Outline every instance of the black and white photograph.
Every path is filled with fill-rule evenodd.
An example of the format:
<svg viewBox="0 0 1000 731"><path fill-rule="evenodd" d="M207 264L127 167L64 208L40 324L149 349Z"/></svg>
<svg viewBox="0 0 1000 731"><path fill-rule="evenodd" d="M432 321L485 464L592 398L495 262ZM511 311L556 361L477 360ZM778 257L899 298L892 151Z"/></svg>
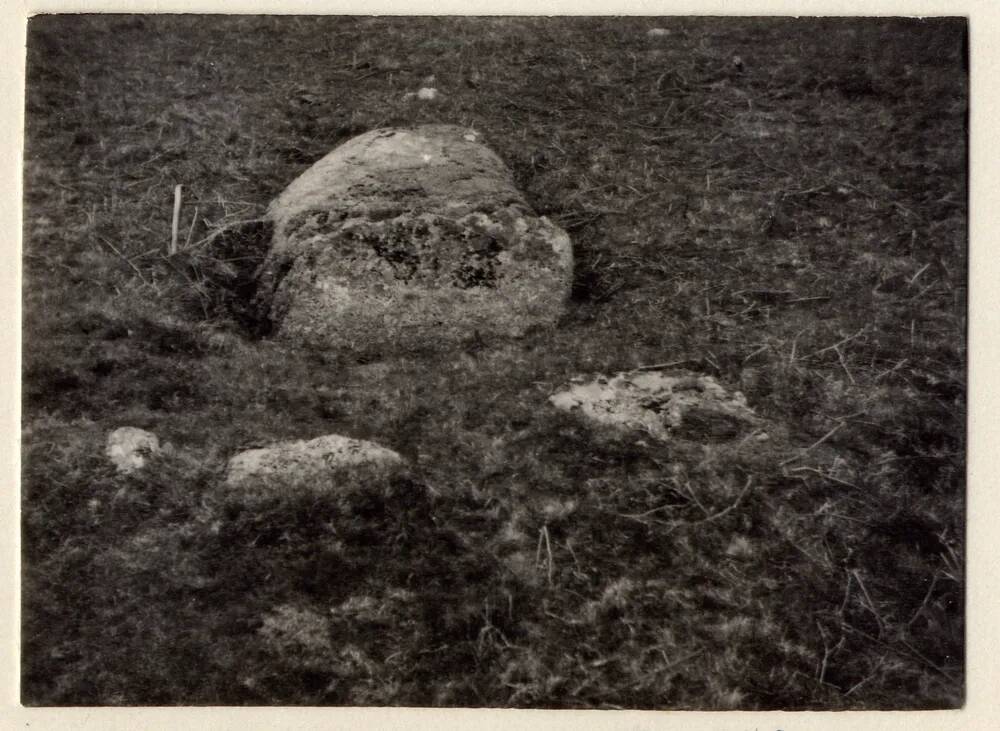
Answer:
<svg viewBox="0 0 1000 731"><path fill-rule="evenodd" d="M961 709L966 701L970 29L969 17L73 14L31 16L25 42L20 351L20 703L28 707L360 707L689 711L915 711Z"/></svg>

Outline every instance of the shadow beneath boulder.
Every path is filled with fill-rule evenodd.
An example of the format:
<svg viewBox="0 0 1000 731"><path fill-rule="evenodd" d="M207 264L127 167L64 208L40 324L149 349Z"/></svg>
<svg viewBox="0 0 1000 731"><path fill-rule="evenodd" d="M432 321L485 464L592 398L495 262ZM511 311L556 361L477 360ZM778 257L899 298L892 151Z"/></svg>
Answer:
<svg viewBox="0 0 1000 731"><path fill-rule="evenodd" d="M267 336L273 330L269 317L270 293L260 292L258 272L270 248L274 223L263 218L235 223L220 230L189 250L177 254L167 260L174 273L181 275L193 297L186 298L190 307L207 319L231 319L248 337L259 338Z"/></svg>

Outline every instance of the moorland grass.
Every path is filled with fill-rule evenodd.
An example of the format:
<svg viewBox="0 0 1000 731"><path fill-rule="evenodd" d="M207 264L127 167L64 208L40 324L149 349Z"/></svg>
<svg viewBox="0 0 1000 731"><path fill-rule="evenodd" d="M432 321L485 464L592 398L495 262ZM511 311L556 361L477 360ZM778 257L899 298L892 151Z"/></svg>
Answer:
<svg viewBox="0 0 1000 731"><path fill-rule="evenodd" d="M889 19L391 18L40 16L29 23L25 162L22 699L27 704L378 704L591 708L812 709L956 707L963 700L967 72L962 21ZM538 210L571 231L578 256L573 300L555 331L406 352L310 350L269 338L252 305L252 271L260 238L223 235L166 260L174 184L186 186L181 231L195 244L237 222L258 219L273 196L333 145L377 125L465 123L482 131ZM550 408L545 399L571 377L667 362L709 374L744 392L772 436L751 449L610 433ZM220 489L226 459L240 449L333 432L377 441L407 456L410 472L384 481L334 475L334 491L290 491L249 507ZM151 429L174 446L142 473L119 476L102 454L107 431L125 424ZM430 105L402 99L432 73L442 96ZM671 30L666 38L647 38L652 25Z"/></svg>

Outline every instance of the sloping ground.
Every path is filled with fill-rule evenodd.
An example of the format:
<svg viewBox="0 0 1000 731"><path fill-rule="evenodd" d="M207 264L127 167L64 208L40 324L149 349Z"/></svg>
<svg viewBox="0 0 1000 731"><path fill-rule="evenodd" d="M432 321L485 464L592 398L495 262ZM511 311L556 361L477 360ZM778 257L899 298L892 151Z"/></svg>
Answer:
<svg viewBox="0 0 1000 731"><path fill-rule="evenodd" d="M35 18L30 29L25 190L23 699L27 704L353 704L677 708L925 708L960 706L963 697L966 197L966 77L961 23L888 20L190 18ZM317 351L270 342L245 304L262 253L253 236L204 238L226 223L259 218L270 199L338 142L379 125L459 123L480 129L516 175L532 206L572 232L578 259L574 301L559 328L512 341L475 339L448 349L418 348L387 358L376 348ZM712 376L789 435L752 451L608 430L553 408L546 400L570 379L663 363ZM409 459L410 472L379 483L347 479L325 498L290 491L250 510L221 490L226 459L240 450L330 433L375 440ZM106 433L123 424L149 429L176 446L143 472L119 476L103 454ZM173 185L185 184L181 254L166 261ZM431 83L441 94L430 104L403 96Z"/></svg>

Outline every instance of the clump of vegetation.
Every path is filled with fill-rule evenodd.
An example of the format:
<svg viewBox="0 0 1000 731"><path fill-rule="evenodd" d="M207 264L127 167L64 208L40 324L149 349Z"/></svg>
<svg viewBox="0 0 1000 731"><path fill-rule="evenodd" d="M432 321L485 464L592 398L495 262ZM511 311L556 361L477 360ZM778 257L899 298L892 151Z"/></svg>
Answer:
<svg viewBox="0 0 1000 731"><path fill-rule="evenodd" d="M455 18L78 16L33 18L29 27L25 166L22 690L25 704L396 704L573 708L819 709L956 707L963 703L967 85L963 22L944 19ZM256 221L284 186L337 143L374 127L433 122L473 125L512 168L531 205L572 232L576 254L575 295L559 328L514 340L492 339L385 354L362 343L319 351L268 339L252 276L269 237ZM606 431L549 407L545 399L571 377L664 363L714 376L780 429L750 450L722 440L661 442L643 433ZM340 475L335 490L281 493L251 509L221 489L226 461L237 450L328 433L376 440L408 457L409 473L375 481ZM141 472L120 476L102 454L107 432L123 424L149 429L173 445ZM179 253L166 256L176 184L185 185ZM442 93L432 106L402 99L431 73ZM671 30L663 39L645 35L653 25Z"/></svg>

